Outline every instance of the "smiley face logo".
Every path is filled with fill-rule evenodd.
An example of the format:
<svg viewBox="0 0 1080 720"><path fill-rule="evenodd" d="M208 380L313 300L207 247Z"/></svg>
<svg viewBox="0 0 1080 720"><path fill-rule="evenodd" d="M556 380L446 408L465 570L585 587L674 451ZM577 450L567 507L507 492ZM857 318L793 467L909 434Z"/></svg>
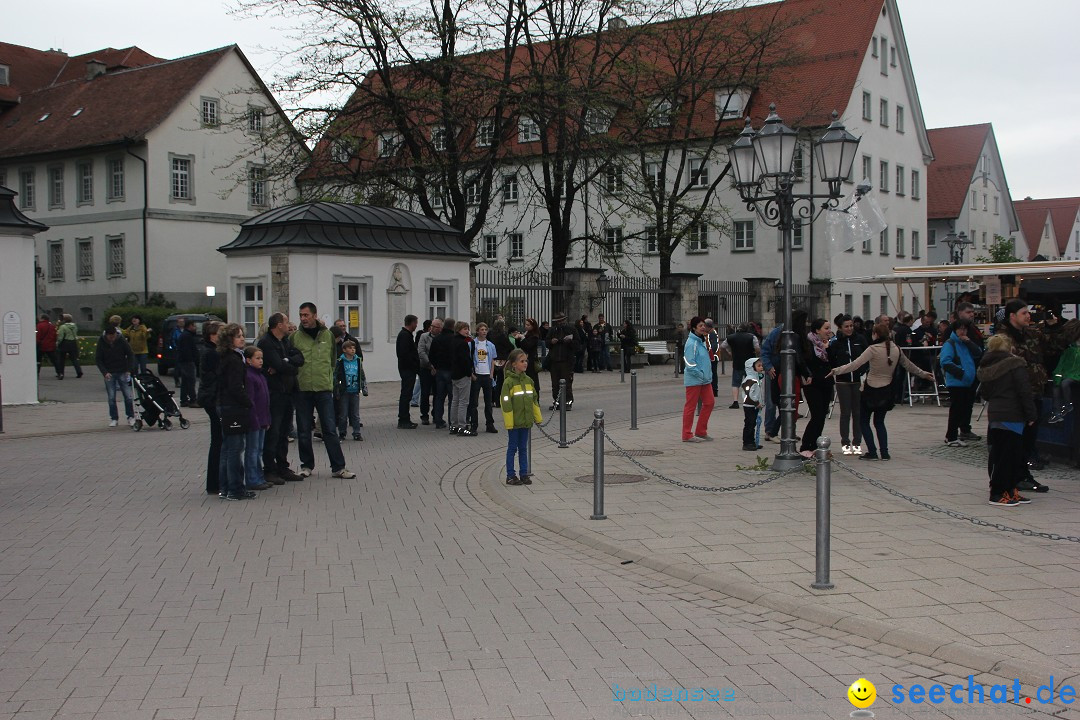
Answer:
<svg viewBox="0 0 1080 720"><path fill-rule="evenodd" d="M848 699L854 707L861 709L869 708L873 704L876 699L876 689L874 685L864 678L858 678L848 689Z"/></svg>

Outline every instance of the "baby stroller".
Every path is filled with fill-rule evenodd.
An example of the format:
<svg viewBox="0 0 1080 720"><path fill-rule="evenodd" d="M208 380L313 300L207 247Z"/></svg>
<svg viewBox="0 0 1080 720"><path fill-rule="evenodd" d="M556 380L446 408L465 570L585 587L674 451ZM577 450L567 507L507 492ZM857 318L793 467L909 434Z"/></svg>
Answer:
<svg viewBox="0 0 1080 720"><path fill-rule="evenodd" d="M156 425L165 430L169 430L172 426L171 417L177 417L181 428L187 430L191 423L184 418L173 398L174 392L168 389L154 373L148 370L145 372L132 374L132 380L135 392L135 399L142 409L132 427L137 432L143 428L144 424L148 427Z"/></svg>

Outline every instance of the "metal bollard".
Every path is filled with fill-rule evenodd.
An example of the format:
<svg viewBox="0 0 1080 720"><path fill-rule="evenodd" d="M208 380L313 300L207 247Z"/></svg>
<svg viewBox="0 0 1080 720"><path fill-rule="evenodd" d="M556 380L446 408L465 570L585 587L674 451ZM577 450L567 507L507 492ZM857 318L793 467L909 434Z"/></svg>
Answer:
<svg viewBox="0 0 1080 720"><path fill-rule="evenodd" d="M816 547L815 580L811 585L812 589L829 590L835 587L829 580L830 570L830 527L831 479L830 440L827 436L820 436L817 443L818 447L815 454L817 463L816 486Z"/></svg>
<svg viewBox="0 0 1080 720"><path fill-rule="evenodd" d="M559 448L566 448L569 446L567 442L566 411L566 379L560 379L559 384L559 413L560 417Z"/></svg>
<svg viewBox="0 0 1080 720"><path fill-rule="evenodd" d="M594 435L594 470L593 474L594 510L590 520L606 520L603 507L604 485L604 412L601 408L594 411L593 431Z"/></svg>
<svg viewBox="0 0 1080 720"><path fill-rule="evenodd" d="M631 430L637 430L637 379L636 370L631 370Z"/></svg>

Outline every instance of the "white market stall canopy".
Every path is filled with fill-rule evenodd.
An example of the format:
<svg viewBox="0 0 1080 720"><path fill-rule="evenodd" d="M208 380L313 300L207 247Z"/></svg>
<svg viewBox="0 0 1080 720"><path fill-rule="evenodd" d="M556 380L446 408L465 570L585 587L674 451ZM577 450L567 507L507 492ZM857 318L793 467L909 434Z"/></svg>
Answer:
<svg viewBox="0 0 1080 720"><path fill-rule="evenodd" d="M1051 262L984 263L972 264L921 266L904 266L894 267L891 274L843 278L836 281L871 284L883 284L913 282L978 282L987 277L1014 276L1017 283L1027 280L1067 277L1080 277L1080 261L1055 261Z"/></svg>

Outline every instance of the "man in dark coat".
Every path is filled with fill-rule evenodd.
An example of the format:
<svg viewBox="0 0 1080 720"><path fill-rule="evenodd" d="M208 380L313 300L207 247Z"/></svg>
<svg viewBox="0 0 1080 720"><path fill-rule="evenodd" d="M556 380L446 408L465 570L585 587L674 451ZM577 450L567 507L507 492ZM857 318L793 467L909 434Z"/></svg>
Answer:
<svg viewBox="0 0 1080 720"><path fill-rule="evenodd" d="M196 370L199 359L198 340L196 333L197 322L190 318L185 321L184 331L180 335L177 342L177 365L180 376L180 385L181 405L185 407L199 408L196 393Z"/></svg>
<svg viewBox="0 0 1080 720"><path fill-rule="evenodd" d="M266 480L274 484L282 484L286 481L299 481L304 479L290 469L288 459L288 428L292 425L293 409L293 394L297 387L297 374L305 359L302 353L295 349L288 340L289 319L282 313L273 313L268 320L268 331L258 340L257 345L264 354L263 372L266 376L269 393L271 422L265 436L263 452L263 466Z"/></svg>
<svg viewBox="0 0 1080 720"><path fill-rule="evenodd" d="M574 365L578 351L577 335L574 327L567 323L566 314L560 312L555 315L545 343L549 349L549 369L551 377L553 399L552 410L559 408L559 380L566 380L566 410L571 410L574 399L573 392Z"/></svg>
<svg viewBox="0 0 1080 720"><path fill-rule="evenodd" d="M397 338L396 345L396 350L399 374L401 381L398 415L398 429L414 429L419 426L411 420L410 407L413 390L420 367L419 353L413 336L418 324L417 316L410 314L405 316L403 326Z"/></svg>

